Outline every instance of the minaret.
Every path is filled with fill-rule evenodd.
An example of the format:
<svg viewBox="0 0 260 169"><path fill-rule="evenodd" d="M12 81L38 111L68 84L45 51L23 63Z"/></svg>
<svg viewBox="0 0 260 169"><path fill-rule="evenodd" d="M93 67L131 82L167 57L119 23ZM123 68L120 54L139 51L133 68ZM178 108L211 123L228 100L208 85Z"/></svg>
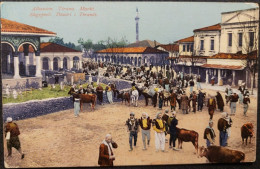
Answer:
<svg viewBox="0 0 260 169"><path fill-rule="evenodd" d="M138 13L139 15L138 8L136 8L136 10L137 16L135 17L136 25L136 42L139 42L139 18Z"/></svg>

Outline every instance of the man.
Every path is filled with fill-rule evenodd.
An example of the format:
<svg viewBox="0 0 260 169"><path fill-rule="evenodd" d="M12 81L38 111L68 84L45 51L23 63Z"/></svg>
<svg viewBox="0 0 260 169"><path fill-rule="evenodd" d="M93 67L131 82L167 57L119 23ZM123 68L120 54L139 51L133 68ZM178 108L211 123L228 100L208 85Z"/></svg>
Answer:
<svg viewBox="0 0 260 169"><path fill-rule="evenodd" d="M96 88L97 97L101 105L103 105L103 88L100 83Z"/></svg>
<svg viewBox="0 0 260 169"><path fill-rule="evenodd" d="M211 81L211 85L214 86L215 82L215 76L212 76Z"/></svg>
<svg viewBox="0 0 260 169"><path fill-rule="evenodd" d="M234 92L232 96L231 94L230 102L231 114L229 115L235 115L236 111L236 103L237 103L239 98L237 94L235 93Z"/></svg>
<svg viewBox="0 0 260 169"><path fill-rule="evenodd" d="M244 116L248 116L246 115L248 108L248 104L250 103L250 99L249 96L245 96L243 100Z"/></svg>
<svg viewBox="0 0 260 169"><path fill-rule="evenodd" d="M112 136L109 134L107 134L105 138L101 144L99 150L99 155L98 164L101 166L113 166L113 162L115 159L115 157L112 150L114 150L111 148L116 148L118 147L117 142L116 144L113 140L112 142Z"/></svg>
<svg viewBox="0 0 260 169"><path fill-rule="evenodd" d="M178 125L178 120L176 118L176 113L174 110L172 113L172 118L170 122L169 131L170 135L169 148L173 148L173 150L178 150L176 147L175 143L177 138L177 130L176 126ZM172 147L171 145L172 143Z"/></svg>
<svg viewBox="0 0 260 169"><path fill-rule="evenodd" d="M21 159L23 159L25 155L23 153L21 149L20 141L18 135L19 137L20 133L18 125L15 123L13 121L11 117L8 117L7 120L7 125L6 123L4 128L5 134L5 136L7 143L8 157L11 157L12 155L12 148L13 146L16 150L17 149L21 156Z"/></svg>
<svg viewBox="0 0 260 169"><path fill-rule="evenodd" d="M204 139L206 139L206 143L207 147L214 145L215 139L216 136L213 127L212 129L213 125L213 121L211 120L209 121L209 125L204 131Z"/></svg>
<svg viewBox="0 0 260 169"><path fill-rule="evenodd" d="M201 82L201 78L200 75L198 75L197 80L197 90L202 89L201 87L201 83L200 85Z"/></svg>
<svg viewBox="0 0 260 169"><path fill-rule="evenodd" d="M183 114L188 114L188 105L189 99L187 95L186 95L184 91L183 94L181 97L181 107Z"/></svg>
<svg viewBox="0 0 260 169"><path fill-rule="evenodd" d="M80 87L78 91L78 94L85 94L86 91L85 90L81 84Z"/></svg>
<svg viewBox="0 0 260 169"><path fill-rule="evenodd" d="M215 96L216 98L218 108L222 113L224 108L224 103L223 98L220 93L221 92L217 91L217 95Z"/></svg>
<svg viewBox="0 0 260 169"><path fill-rule="evenodd" d="M192 78L189 83L190 87L190 93L192 93L193 92L194 82Z"/></svg>
<svg viewBox="0 0 260 169"><path fill-rule="evenodd" d="M219 136L219 140L220 146L224 146L223 147L227 146L227 144L228 134L227 129L231 127L231 123L230 125L227 120L228 115L227 112L223 112L222 115L222 119L221 117L218 121L218 129L220 133Z"/></svg>
<svg viewBox="0 0 260 169"><path fill-rule="evenodd" d="M76 89L76 85L74 85L76 84L72 85L68 93L69 95L73 95L71 94L75 93Z"/></svg>
<svg viewBox="0 0 260 169"><path fill-rule="evenodd" d="M138 121L135 117L135 113L133 112L130 113L130 118L126 121L127 129L127 130L129 133L129 141L130 147L129 151L132 151L133 150L132 143L133 137L134 139L134 145L136 148L137 139L137 135L139 131L139 126Z"/></svg>
<svg viewBox="0 0 260 169"><path fill-rule="evenodd" d="M152 121L146 112L144 112L143 114L142 112L142 116L139 120L139 123L142 130L142 136L143 146L143 150L146 150L146 138L147 140L147 144L149 147L150 143L150 133L151 123Z"/></svg>
<svg viewBox="0 0 260 169"><path fill-rule="evenodd" d="M165 125L162 119L162 114L163 113L159 112L156 114L156 118L153 121L153 128L155 131L155 144L156 152L158 152L160 148L163 153L165 150Z"/></svg>
<svg viewBox="0 0 260 169"><path fill-rule="evenodd" d="M111 85L109 82L108 85L106 88L107 97L110 104L113 104L112 91Z"/></svg>
<svg viewBox="0 0 260 169"><path fill-rule="evenodd" d="M202 90L199 90L198 97L198 111L202 111L204 99L204 94L200 91Z"/></svg>
<svg viewBox="0 0 260 169"><path fill-rule="evenodd" d="M178 91L174 90L170 96L170 104L171 110L174 110L175 112L176 106L177 95L176 92Z"/></svg>
<svg viewBox="0 0 260 169"><path fill-rule="evenodd" d="M216 108L216 101L214 97L215 96L210 96L210 100L209 98L207 106L208 108L208 112L210 116L210 120L212 120L214 113L214 112Z"/></svg>
<svg viewBox="0 0 260 169"><path fill-rule="evenodd" d="M192 104L193 112L196 113L196 108L197 96L195 91L193 91L192 98L191 97Z"/></svg>

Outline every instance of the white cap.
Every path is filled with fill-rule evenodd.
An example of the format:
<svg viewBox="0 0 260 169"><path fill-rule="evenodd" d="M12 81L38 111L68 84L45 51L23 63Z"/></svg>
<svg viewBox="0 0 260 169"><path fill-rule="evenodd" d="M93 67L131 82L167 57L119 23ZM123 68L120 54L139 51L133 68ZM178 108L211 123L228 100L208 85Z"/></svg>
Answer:
<svg viewBox="0 0 260 169"><path fill-rule="evenodd" d="M12 122L13 121L11 117L8 117L7 120L7 122Z"/></svg>

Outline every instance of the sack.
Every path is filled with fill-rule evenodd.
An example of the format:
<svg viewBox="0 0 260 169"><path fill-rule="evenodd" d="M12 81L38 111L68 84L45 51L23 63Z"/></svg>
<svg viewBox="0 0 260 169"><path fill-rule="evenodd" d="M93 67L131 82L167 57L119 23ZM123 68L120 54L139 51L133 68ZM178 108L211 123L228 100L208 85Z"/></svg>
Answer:
<svg viewBox="0 0 260 169"><path fill-rule="evenodd" d="M10 140L10 132L7 132L6 136L6 140Z"/></svg>

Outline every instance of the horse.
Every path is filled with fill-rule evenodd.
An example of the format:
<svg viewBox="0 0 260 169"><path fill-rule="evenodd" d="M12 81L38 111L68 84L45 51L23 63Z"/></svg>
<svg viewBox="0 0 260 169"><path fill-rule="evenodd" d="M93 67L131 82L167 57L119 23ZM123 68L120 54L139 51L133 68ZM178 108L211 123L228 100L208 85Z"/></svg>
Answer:
<svg viewBox="0 0 260 169"><path fill-rule="evenodd" d="M95 108L96 101L97 97L96 94L80 94L74 93L72 94L73 98L73 102L74 100L74 99L79 97L80 99L80 109L82 112L83 103L91 103L92 105L92 110L96 109Z"/></svg>
<svg viewBox="0 0 260 169"><path fill-rule="evenodd" d="M136 108L137 107L138 97L139 99L139 94L138 90L134 90L131 92L131 96L132 104L136 103L135 104Z"/></svg>
<svg viewBox="0 0 260 169"><path fill-rule="evenodd" d="M122 100L122 105L124 100L125 101L125 105L127 101L130 107L130 93L126 91L118 92L120 91L116 90L117 94L117 98L119 99L120 97Z"/></svg>
<svg viewBox="0 0 260 169"><path fill-rule="evenodd" d="M140 88L136 87L137 91L138 89L139 96L143 95L145 99L146 106L148 106L149 98L152 99L153 99L153 96L147 93L152 90L150 90L145 87L146 88Z"/></svg>

